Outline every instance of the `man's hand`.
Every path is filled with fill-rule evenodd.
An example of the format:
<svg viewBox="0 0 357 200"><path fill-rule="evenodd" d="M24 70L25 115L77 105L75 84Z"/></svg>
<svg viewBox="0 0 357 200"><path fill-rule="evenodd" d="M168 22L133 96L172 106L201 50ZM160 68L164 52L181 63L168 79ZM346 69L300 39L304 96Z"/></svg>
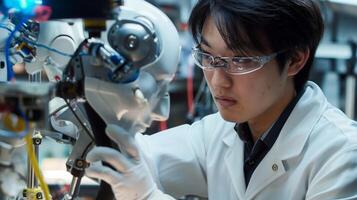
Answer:
<svg viewBox="0 0 357 200"><path fill-rule="evenodd" d="M121 152L109 147L95 147L87 154L87 160L90 164L90 166L86 171L86 175L90 177L100 179L110 184L117 200L130 200L153 199L158 199L162 200L167 199L172 199L172 198L164 194L158 189L144 160L141 156L135 140L134 135L129 133L120 127L115 125L107 125L106 132L110 139L117 143L121 151ZM113 166L114 170L109 167L102 165L100 161L106 162Z"/></svg>

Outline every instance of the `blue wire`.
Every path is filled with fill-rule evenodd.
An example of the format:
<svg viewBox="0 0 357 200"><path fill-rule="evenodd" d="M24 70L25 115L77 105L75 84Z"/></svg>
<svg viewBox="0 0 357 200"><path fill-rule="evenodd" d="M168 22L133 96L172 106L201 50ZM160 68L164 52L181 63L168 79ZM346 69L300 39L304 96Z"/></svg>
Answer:
<svg viewBox="0 0 357 200"><path fill-rule="evenodd" d="M25 17L15 26L14 30L12 30L9 36L6 41L5 48L5 59L7 67L7 81L9 81L14 77L14 73L12 67L12 63L10 61L10 49L11 41L15 35L15 34L27 20L27 18Z"/></svg>
<svg viewBox="0 0 357 200"><path fill-rule="evenodd" d="M11 41L11 40L14 35L18 30L21 27L18 27L13 30L5 26L1 25L0 24L0 28L8 30L10 32L11 32L6 42L5 50L5 54L8 74L8 81L12 79L10 78L13 78L12 63L11 63L9 58L10 56L9 48ZM48 50L59 54L63 56L69 57L73 57L73 55L65 53L55 49L49 47L43 44L36 43L26 39L22 39L26 42L35 46L44 48ZM80 56L84 56L88 54L82 53L81 52Z"/></svg>
<svg viewBox="0 0 357 200"><path fill-rule="evenodd" d="M35 42L29 41L31 40L24 39L24 41L35 46L44 48L48 50L59 54L63 56L69 57L73 57L75 55L71 54L65 53L53 48L47 46L43 44L40 44ZM80 56L86 56L90 54L84 53L83 52L78 55Z"/></svg>
<svg viewBox="0 0 357 200"><path fill-rule="evenodd" d="M31 40L24 39L24 41L35 46L41 47L53 52L57 53L63 56L72 57L73 55L65 53L55 49L49 47L43 44L40 44L35 42L29 41Z"/></svg>
<svg viewBox="0 0 357 200"><path fill-rule="evenodd" d="M0 25L0 28L8 30L9 32L13 31L11 29L3 25Z"/></svg>

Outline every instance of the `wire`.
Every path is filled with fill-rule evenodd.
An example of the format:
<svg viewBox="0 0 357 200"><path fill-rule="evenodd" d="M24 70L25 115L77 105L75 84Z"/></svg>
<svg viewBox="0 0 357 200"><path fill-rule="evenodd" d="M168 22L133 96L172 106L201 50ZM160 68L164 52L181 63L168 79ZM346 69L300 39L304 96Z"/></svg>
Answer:
<svg viewBox="0 0 357 200"><path fill-rule="evenodd" d="M12 65L10 61L10 50L11 40L15 33L19 30L21 26L18 26L19 24L14 28L16 29L12 30L6 26L0 25L0 28L7 30L11 33L10 34L6 42L5 49L6 64L8 68L8 80L12 80L10 79L14 77L13 76ZM71 54L65 53L58 50L50 47L46 45L37 43L29 40L25 38L22 38L23 41L30 44L35 45L33 46L44 48L48 50L56 53L63 56L68 57L73 57L73 55ZM81 52L80 56L85 56L88 54L82 53Z"/></svg>
<svg viewBox="0 0 357 200"><path fill-rule="evenodd" d="M0 28L7 30L10 32L11 32L13 31L9 28L3 25L0 25Z"/></svg>
<svg viewBox="0 0 357 200"><path fill-rule="evenodd" d="M65 108L69 106L68 105L64 105L58 108L53 112L49 114L49 117L56 115L56 114Z"/></svg>
<svg viewBox="0 0 357 200"><path fill-rule="evenodd" d="M12 67L12 63L10 61L10 48L11 42L17 31L20 30L20 29L22 25L27 19L28 18L24 18L15 26L14 30L11 31L9 36L6 41L5 46L5 59L7 67L7 81L10 81L13 77L14 79L14 73Z"/></svg>
<svg viewBox="0 0 357 200"><path fill-rule="evenodd" d="M67 100L65 100L66 103L68 107L74 115L85 131L86 134L90 137L92 141L86 146L82 154L81 153L81 158L84 158L87 153L88 153L89 149L94 143L95 139L94 138L90 133L86 126L84 124L80 119L71 106Z"/></svg>
<svg viewBox="0 0 357 200"><path fill-rule="evenodd" d="M84 158L85 156L88 152L90 147L94 144L95 144L94 139L95 138L91 138L92 140L85 148L81 156L81 158ZM82 108L78 106L78 109L82 112L80 113L84 113L85 112L81 109Z"/></svg>
<svg viewBox="0 0 357 200"><path fill-rule="evenodd" d="M43 44L40 44L26 39L22 39L26 42L35 46L44 48L48 50L59 54L63 56L70 57L74 56L72 54L68 54L60 51L56 49L49 47Z"/></svg>
<svg viewBox="0 0 357 200"><path fill-rule="evenodd" d="M166 130L168 128L167 125L167 121L160 121L160 131Z"/></svg>
<svg viewBox="0 0 357 200"><path fill-rule="evenodd" d="M203 77L201 82L195 98L194 103L195 105L199 104L199 102L204 91L206 87L206 82L205 77L204 79Z"/></svg>
<svg viewBox="0 0 357 200"><path fill-rule="evenodd" d="M45 200L51 200L49 189L47 183L46 183L39 167L38 161L35 155L35 153L33 147L32 138L32 134L29 134L25 137L28 156L29 158L35 173L36 178L39 180L41 189L44 193L45 197Z"/></svg>
<svg viewBox="0 0 357 200"><path fill-rule="evenodd" d="M81 156L81 158L84 158L87 153L88 153L89 149L94 143L94 141L91 141L85 148Z"/></svg>
<svg viewBox="0 0 357 200"><path fill-rule="evenodd" d="M14 73L12 68L12 64L10 61L10 48L11 42L15 35L17 31L19 31L22 26L28 19L28 17L23 17L20 21L10 33L10 34L6 41L5 46L5 59L7 67L7 80L9 81L14 78Z"/></svg>
<svg viewBox="0 0 357 200"><path fill-rule="evenodd" d="M71 54L65 53L56 49L50 47L46 45L38 43L25 39L22 39L26 42L35 46L44 48L48 50L59 54L63 56L69 57L73 57L75 55ZM86 56L89 54L84 53L80 53L79 56Z"/></svg>
<svg viewBox="0 0 357 200"><path fill-rule="evenodd" d="M187 84L187 98L188 112L190 116L193 116L194 114L194 105L195 107L193 100L194 91L193 84L193 65L189 65L188 67Z"/></svg>
<svg viewBox="0 0 357 200"><path fill-rule="evenodd" d="M84 124L80 118L79 118L77 114L72 107L69 102L65 99L65 101L68 107L71 111L75 117L81 125L85 131L88 136L93 140L91 141L95 141L94 137L93 137L88 129Z"/></svg>

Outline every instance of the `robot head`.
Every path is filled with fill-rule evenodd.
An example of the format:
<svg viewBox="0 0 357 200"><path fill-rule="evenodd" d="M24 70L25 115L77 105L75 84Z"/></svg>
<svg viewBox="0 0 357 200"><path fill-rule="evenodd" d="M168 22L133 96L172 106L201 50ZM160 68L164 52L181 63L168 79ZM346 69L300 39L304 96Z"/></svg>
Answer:
<svg viewBox="0 0 357 200"><path fill-rule="evenodd" d="M137 78L133 81L124 83L116 83L105 80L92 70L87 71L85 81L84 89L86 98L89 103L103 119L107 123L114 123L134 132L143 132L150 125L153 120L164 120L168 118L170 105L168 91L168 84L172 80L177 69L179 58L180 48L178 32L173 24L165 14L157 8L146 2L141 0L126 0L123 5L117 10L118 17L114 24L112 24L104 36L108 44L131 63L133 67L139 71Z"/></svg>

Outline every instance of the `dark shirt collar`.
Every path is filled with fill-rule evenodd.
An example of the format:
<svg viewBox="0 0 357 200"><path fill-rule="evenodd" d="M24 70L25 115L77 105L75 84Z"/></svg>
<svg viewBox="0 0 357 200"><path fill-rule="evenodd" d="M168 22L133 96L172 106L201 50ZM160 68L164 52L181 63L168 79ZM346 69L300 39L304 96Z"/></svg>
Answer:
<svg viewBox="0 0 357 200"><path fill-rule="evenodd" d="M241 140L245 143L249 143L253 142L253 139L248 123L246 122L242 123L239 124L237 123L234 128Z"/></svg>

